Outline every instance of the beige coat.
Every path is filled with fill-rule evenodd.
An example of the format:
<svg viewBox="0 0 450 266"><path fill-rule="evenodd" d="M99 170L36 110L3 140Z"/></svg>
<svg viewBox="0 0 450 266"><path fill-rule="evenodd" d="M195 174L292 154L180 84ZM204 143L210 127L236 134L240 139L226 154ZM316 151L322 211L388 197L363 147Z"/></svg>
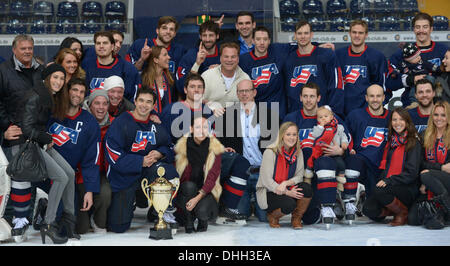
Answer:
<svg viewBox="0 0 450 266"><path fill-rule="evenodd" d="M219 107L219 103L223 108L230 106L239 101L237 97L237 85L240 81L245 80L250 80L250 77L238 66L237 66L235 79L230 88L227 92L226 89L225 82L222 76L221 69L221 65L201 73L205 83L204 99L208 101L208 106L213 110Z"/></svg>
<svg viewBox="0 0 450 266"><path fill-rule="evenodd" d="M275 167L275 162L277 157L276 148L274 144L270 144L263 153L263 157L260 170L260 175L258 181L256 185L256 192L257 202L261 209L267 209L268 206L267 201L267 191L274 192L279 184L273 179L273 175ZM303 181L304 169L303 153L300 149L297 155L297 167L294 175L292 178L295 182L297 184Z"/></svg>
<svg viewBox="0 0 450 266"><path fill-rule="evenodd" d="M176 169L181 178L184 171L189 163L187 157L187 134L179 139L174 149L176 155L175 157ZM204 168L204 179L206 179L210 170L214 164L217 155L224 153L224 147L214 136L210 136L210 141L209 150ZM222 187L220 184L220 174L217 179L214 187L211 192L218 203L220 196L222 192Z"/></svg>

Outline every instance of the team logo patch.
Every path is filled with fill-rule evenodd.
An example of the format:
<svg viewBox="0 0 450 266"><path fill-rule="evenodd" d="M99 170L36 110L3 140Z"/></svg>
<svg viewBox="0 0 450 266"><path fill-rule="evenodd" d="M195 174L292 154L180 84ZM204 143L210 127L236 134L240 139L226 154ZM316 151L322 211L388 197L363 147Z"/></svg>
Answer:
<svg viewBox="0 0 450 266"><path fill-rule="evenodd" d="M93 78L90 83L89 88L90 86L90 92L92 93L94 90L99 89L103 89L104 82L105 78Z"/></svg>
<svg viewBox="0 0 450 266"><path fill-rule="evenodd" d="M174 61L169 61L169 69L170 73L175 73L175 67L176 65Z"/></svg>
<svg viewBox="0 0 450 266"><path fill-rule="evenodd" d="M306 84L311 76L317 76L317 66L315 65L305 65L303 66L299 66L295 67L293 73L293 77L290 81L290 85L291 87L295 87L299 84Z"/></svg>
<svg viewBox="0 0 450 266"><path fill-rule="evenodd" d="M365 148L369 146L380 147L384 140L387 133L387 129L385 128L367 127L364 133L364 136L361 142L361 147Z"/></svg>
<svg viewBox="0 0 450 266"><path fill-rule="evenodd" d="M262 84L268 84L273 73L274 74L278 74L279 72L277 67L275 63L274 63L262 66L253 68L252 71L251 75L253 84L255 88Z"/></svg>
<svg viewBox="0 0 450 266"><path fill-rule="evenodd" d="M301 143L301 147L304 148L308 148L306 147L312 148L312 147L314 143L314 138L308 138L309 136L312 132L312 128L307 128L309 129L300 129L299 132L299 138Z"/></svg>
<svg viewBox="0 0 450 266"><path fill-rule="evenodd" d="M176 74L176 79L178 80L182 78L185 74L185 69L180 66L181 67L178 67Z"/></svg>
<svg viewBox="0 0 450 266"><path fill-rule="evenodd" d="M367 68L366 66L354 65L347 65L345 68L345 73L344 78L345 84L349 83L354 84L361 75L364 78L366 78L367 74Z"/></svg>
<svg viewBox="0 0 450 266"><path fill-rule="evenodd" d="M77 144L78 136L79 136L79 132L73 129L66 127L63 126L55 122L56 123L53 123L49 129L49 132L52 136L53 141L57 146L61 146L68 142L70 140L73 144Z"/></svg>
<svg viewBox="0 0 450 266"><path fill-rule="evenodd" d="M137 131L134 143L132 144L131 151L133 152L137 152L141 150L145 150L149 142L151 145L155 145L156 144L155 133L150 131Z"/></svg>

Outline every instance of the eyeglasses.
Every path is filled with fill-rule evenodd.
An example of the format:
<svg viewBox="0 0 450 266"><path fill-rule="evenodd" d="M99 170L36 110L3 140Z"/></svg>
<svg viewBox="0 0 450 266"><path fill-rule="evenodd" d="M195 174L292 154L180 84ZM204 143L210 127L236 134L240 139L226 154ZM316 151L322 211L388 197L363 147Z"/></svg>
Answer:
<svg viewBox="0 0 450 266"><path fill-rule="evenodd" d="M240 94L249 93L253 91L255 89L248 89L246 90L238 90L237 93Z"/></svg>

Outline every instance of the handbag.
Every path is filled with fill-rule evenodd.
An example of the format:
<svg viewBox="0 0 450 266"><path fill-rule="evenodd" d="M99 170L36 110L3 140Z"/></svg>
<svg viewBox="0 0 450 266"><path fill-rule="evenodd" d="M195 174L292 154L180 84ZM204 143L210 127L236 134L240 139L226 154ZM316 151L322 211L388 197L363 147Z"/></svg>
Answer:
<svg viewBox="0 0 450 266"><path fill-rule="evenodd" d="M42 154L41 149L38 143L32 140L35 131L33 130L29 138L25 143L20 145L19 151L13 157L9 163L6 170L7 173L13 180L21 182L38 182L42 181L46 179L48 175L46 166L45 161Z"/></svg>

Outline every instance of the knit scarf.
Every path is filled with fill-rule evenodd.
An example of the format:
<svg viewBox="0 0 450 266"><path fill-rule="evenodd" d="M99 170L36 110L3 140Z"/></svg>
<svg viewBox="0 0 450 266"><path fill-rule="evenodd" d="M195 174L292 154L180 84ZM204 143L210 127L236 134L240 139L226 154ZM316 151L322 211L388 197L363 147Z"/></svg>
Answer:
<svg viewBox="0 0 450 266"><path fill-rule="evenodd" d="M388 167L388 171L386 177L389 178L393 175L397 175L401 173L403 169L405 156L405 146L407 142L407 131L403 136L394 131L394 132L389 143L387 141L384 151L382 160L379 168L383 170ZM393 150L389 165L387 166L387 158L390 150Z"/></svg>
<svg viewBox="0 0 450 266"><path fill-rule="evenodd" d="M292 177L295 172L297 156L297 148L295 147L289 152L285 151L284 146L281 149L281 153L278 154L276 160L275 164L274 179L278 184L280 184L288 179Z"/></svg>
<svg viewBox="0 0 450 266"><path fill-rule="evenodd" d="M206 162L209 150L210 139L208 137L199 144L195 143L194 138L192 137L188 137L187 142L187 157L188 161L192 168L191 175L189 180L195 183L199 189L203 186L204 180L204 166Z"/></svg>
<svg viewBox="0 0 450 266"><path fill-rule="evenodd" d="M164 90L164 94L162 98L161 95L161 94L157 85L156 80L155 80L154 84L154 88L157 95L157 101L154 108L156 112L161 113L163 108L164 103L165 105L164 99L166 99L168 105L169 104L170 104L172 100L171 92L166 74L164 72L162 73L163 79L162 89Z"/></svg>

